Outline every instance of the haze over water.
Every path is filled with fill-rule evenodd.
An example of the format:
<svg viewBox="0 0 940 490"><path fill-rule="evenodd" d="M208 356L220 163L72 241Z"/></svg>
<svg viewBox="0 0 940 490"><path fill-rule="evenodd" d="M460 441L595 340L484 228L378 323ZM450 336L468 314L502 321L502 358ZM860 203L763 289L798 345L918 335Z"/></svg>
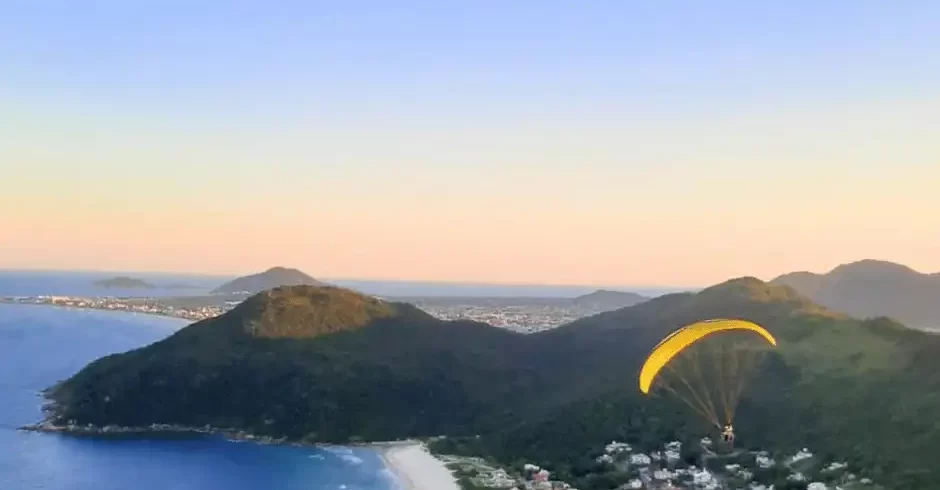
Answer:
<svg viewBox="0 0 940 490"><path fill-rule="evenodd" d="M149 297L203 295L233 277L186 274L166 274L142 272L87 272L12 270L0 270L0 296L22 296L55 295L91 297L98 296L129 297L145 296ZM564 285L457 283L450 282L335 279L317 277L328 283L357 290L370 295L391 296L463 296L572 297L592 292L600 287L585 285ZM121 289L95 287L92 283L97 280L109 278L117 275L126 275L159 286L177 283L197 286L191 289ZM677 287L638 287L624 286L615 289L634 292L649 296L653 296L689 289Z"/></svg>

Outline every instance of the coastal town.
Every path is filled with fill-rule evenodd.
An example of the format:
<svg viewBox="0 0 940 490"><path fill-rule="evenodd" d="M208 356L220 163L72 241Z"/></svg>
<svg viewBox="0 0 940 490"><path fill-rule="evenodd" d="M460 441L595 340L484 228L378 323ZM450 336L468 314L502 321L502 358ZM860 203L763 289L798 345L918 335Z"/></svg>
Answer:
<svg viewBox="0 0 940 490"><path fill-rule="evenodd" d="M433 316L443 320L468 320L482 322L498 327L522 333L533 333L553 328L588 315L583 311L578 309L559 306L541 305L513 305L497 306L466 304L440 305L429 305L419 302L415 304Z"/></svg>
<svg viewBox="0 0 940 490"><path fill-rule="evenodd" d="M590 480L604 483L606 488L646 490L781 490L886 490L871 479L854 472L847 462L824 460L805 448L790 454L775 455L768 451L734 450L719 450L710 438L704 437L691 449L679 441L671 441L652 451L642 451L625 442L612 441L592 455L596 464L594 472L585 477ZM400 449L417 449L422 468L398 468L412 475L429 472L429 466L443 465L436 477L439 481L451 478L463 490L579 490L575 486L554 477L552 471L529 462L511 471L483 458L430 453L427 447L447 436L441 436L423 441L410 440L371 444L382 453L390 467L414 465L403 458L394 457ZM20 430L95 435L116 435L166 433L219 434L231 440L249 441L265 444L283 444L304 445L286 439L258 436L241 430L159 424L142 427L92 426L69 425L57 426L48 420L38 424L26 426Z"/></svg>
<svg viewBox="0 0 940 490"><path fill-rule="evenodd" d="M180 318L193 321L197 321L220 315L237 305L244 298L220 297L200 297L200 301L184 301L180 298L123 297L88 297L42 295L38 296L12 296L0 297L0 303L44 305L73 308L131 312ZM442 304L418 300L414 301L415 305L441 320L468 320L481 322L522 333L532 333L556 327L593 313L586 309L547 304L485 304L475 304L471 301Z"/></svg>
<svg viewBox="0 0 940 490"><path fill-rule="evenodd" d="M711 438L703 438L692 451L687 450L680 441L670 441L655 451L643 452L626 443L613 441L598 451L596 456L597 470L586 479L605 482L604 488L665 490L672 489L717 490L733 489L752 490L796 489L805 490L884 490L877 483L852 471L847 463L840 461L825 461L805 448L792 454L775 456L767 451L751 451L739 450L721 454L716 452ZM572 484L553 478L552 471L527 462L519 471L509 471L480 458L437 455L454 473L464 490L498 489L505 490L578 490Z"/></svg>
<svg viewBox="0 0 940 490"><path fill-rule="evenodd" d="M41 296L14 296L0 297L0 303L31 305L42 305L81 309L106 310L147 314L165 316L197 321L220 315L235 306L239 302L229 301L221 301L217 304L210 305L188 306L176 305L153 298L80 297L66 296L39 295Z"/></svg>

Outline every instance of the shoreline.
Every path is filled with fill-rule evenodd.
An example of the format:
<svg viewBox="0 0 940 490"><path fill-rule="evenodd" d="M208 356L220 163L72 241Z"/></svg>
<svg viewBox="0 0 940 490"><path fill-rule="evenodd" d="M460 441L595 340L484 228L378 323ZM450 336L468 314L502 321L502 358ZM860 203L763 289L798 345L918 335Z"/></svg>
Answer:
<svg viewBox="0 0 940 490"><path fill-rule="evenodd" d="M385 467L392 473L401 490L462 490L452 471L444 462L433 455L422 442L412 442L381 446L373 446L378 450L380 459Z"/></svg>
<svg viewBox="0 0 940 490"><path fill-rule="evenodd" d="M457 479L443 461L430 453L425 442L415 439L350 443L330 443L310 442L256 435L242 430L211 427L193 427L164 424L156 424L144 427L96 426L59 426L46 421L35 424L18 427L20 431L64 434L73 437L138 437L142 438L164 436L219 436L234 442L249 442L265 445L285 445L315 449L346 448L355 447L375 450L384 468L390 472L400 490L460 490Z"/></svg>
<svg viewBox="0 0 940 490"><path fill-rule="evenodd" d="M297 440L284 437L262 436L244 430L232 428L221 428L209 426L197 427L168 424L153 424L149 426L136 427L116 426L70 425L66 426L56 425L48 421L44 421L19 427L16 429L25 432L56 433L76 437L101 437L128 436L144 438L164 435L193 436L218 436L230 441L251 442L267 445L288 445L300 447L325 448L336 447L371 447L390 450L399 447L424 444L419 440L409 439L394 441L332 443Z"/></svg>
<svg viewBox="0 0 940 490"><path fill-rule="evenodd" d="M191 318L179 315L175 315L158 312L140 311L130 309L108 308L89 306L82 306L59 304L51 302L37 302L11 301L0 298L0 305L15 305L45 307L75 310L94 311L153 316L155 317L168 318L190 322L190 324L201 320Z"/></svg>
<svg viewBox="0 0 940 490"><path fill-rule="evenodd" d="M209 425L198 427L170 424L154 424L136 427L112 425L103 426L70 424L58 425L48 416L39 422L18 427L17 431L61 434L72 437L83 438L118 439L122 438L159 439L177 437L219 437L232 442L247 442L264 445L281 445L302 448L326 450L333 448L357 448L374 450L384 469L391 475L397 490L462 490L453 472L442 460L431 454L425 441L418 439L408 439L388 441L329 443L260 435L239 429L214 427ZM48 302L31 302L7 301L3 297L0 304L42 306L64 309L104 311L124 314L131 313L192 321L188 318L156 312L146 312L130 310L59 304ZM46 402L41 410L48 414L54 413L56 404L50 399L48 392L50 388L39 393Z"/></svg>

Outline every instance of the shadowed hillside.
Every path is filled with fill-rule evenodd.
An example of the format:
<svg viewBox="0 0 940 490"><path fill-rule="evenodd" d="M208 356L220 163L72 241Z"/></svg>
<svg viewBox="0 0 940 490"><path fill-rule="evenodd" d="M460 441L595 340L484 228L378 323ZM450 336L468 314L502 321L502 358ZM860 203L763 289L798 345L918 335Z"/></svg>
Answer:
<svg viewBox="0 0 940 490"><path fill-rule="evenodd" d="M342 288L293 285L258 294L224 315L192 324L164 340L140 349L102 358L56 388L50 394L57 404L54 415L59 424L73 419L81 424L139 426L159 423L240 428L261 434L337 442L353 439L388 440L408 434L428 436L450 431L465 432L482 425L499 399L511 395L515 384L531 385L531 374L517 364L520 335L474 322L441 322L408 304L383 302Z"/></svg>
<svg viewBox="0 0 940 490"><path fill-rule="evenodd" d="M566 461L565 472L576 471L576 465L591 465L582 448L604 444L604 439L653 442L676 438L692 443L706 430L687 409L666 396L643 397L636 388L637 374L645 356L655 344L677 326L708 318L734 317L754 321L769 329L780 342L743 398L735 422L741 442L746 446L795 450L805 445L851 462L880 475L903 475L901 488L938 488L938 469L928 460L940 452L940 434L930 413L940 410L940 341L938 337L912 330L885 318L859 321L816 305L790 288L770 285L753 278L741 278L691 294L675 294L653 299L640 305L583 319L555 330L535 335L545 352L558 352L568 345L566 361L551 364L559 386L571 386L571 402L558 405L557 410L501 432L483 443L486 451L510 462L526 456L537 461Z"/></svg>
<svg viewBox="0 0 940 490"><path fill-rule="evenodd" d="M817 452L849 460L860 471L899 488L940 488L940 470L935 464L940 438L934 415L940 412L940 343L938 337L912 330L888 319L856 320L813 303L790 287L770 285L753 278L738 278L698 292L668 295L533 335L519 335L474 322L441 322L406 304L382 302L341 288L297 286L259 294L225 315L191 325L157 344L96 361L50 392L55 423L138 425L165 423L239 428L270 436L330 442L389 439L449 434L447 451L491 455L507 463L537 460L583 489L612 488L577 479L591 449L617 438L651 446L669 437L692 441L710 431L683 406L666 397L640 395L636 382L639 368L651 348L678 326L709 318L742 318L764 325L780 342L743 398L735 422L742 444L786 450L810 445Z"/></svg>

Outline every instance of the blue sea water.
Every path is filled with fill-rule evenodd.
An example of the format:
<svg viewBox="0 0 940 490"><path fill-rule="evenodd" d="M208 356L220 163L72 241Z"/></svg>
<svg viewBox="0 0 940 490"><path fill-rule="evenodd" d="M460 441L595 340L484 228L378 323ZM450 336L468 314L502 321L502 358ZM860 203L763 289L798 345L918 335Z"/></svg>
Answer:
<svg viewBox="0 0 940 490"><path fill-rule="evenodd" d="M41 419L39 391L72 374L89 362L101 356L142 346L163 338L185 325L184 321L154 316L40 306L0 304L0 489L5 490L255 490L260 489L289 490L302 489L389 490L397 486L375 451L365 448L317 449L226 441L219 437L109 440L17 431L18 427Z"/></svg>

